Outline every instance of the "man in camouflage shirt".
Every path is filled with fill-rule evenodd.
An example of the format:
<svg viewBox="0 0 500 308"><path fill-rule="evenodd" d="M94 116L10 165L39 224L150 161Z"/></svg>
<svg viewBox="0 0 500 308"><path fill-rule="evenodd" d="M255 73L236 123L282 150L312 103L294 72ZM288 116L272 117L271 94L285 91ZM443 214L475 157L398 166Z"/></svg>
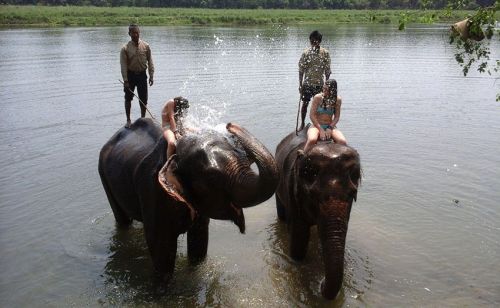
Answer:
<svg viewBox="0 0 500 308"><path fill-rule="evenodd" d="M301 113L301 124L300 129L303 129L308 106L310 99L316 94L321 92L324 81L329 79L331 72L330 66L331 64L331 59L328 50L320 46L322 39L322 34L315 30L309 36L311 47L304 50L299 61L299 90L301 97L302 104Z"/></svg>

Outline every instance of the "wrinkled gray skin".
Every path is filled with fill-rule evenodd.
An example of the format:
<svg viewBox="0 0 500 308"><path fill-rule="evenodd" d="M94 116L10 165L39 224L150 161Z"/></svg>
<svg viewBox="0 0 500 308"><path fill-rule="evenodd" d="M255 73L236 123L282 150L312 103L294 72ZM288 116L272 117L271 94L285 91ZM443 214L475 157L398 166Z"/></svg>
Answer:
<svg viewBox="0 0 500 308"><path fill-rule="evenodd" d="M350 147L330 142L318 143L306 154L298 155L297 150L303 149L306 139L307 128L300 132L298 136L293 133L284 138L277 147L276 154L276 160L280 174L280 179L276 193L276 198L278 217L287 222L288 226L290 246L290 256L296 260L304 260L307 250L310 227L317 224L322 248L322 255L324 264L325 278L321 285L322 295L327 299L335 299L341 287L343 279L345 242L352 203L356 198L361 172L360 160L357 151Z"/></svg>
<svg viewBox="0 0 500 308"><path fill-rule="evenodd" d="M210 133L187 135L178 141L176 153L166 162L166 144L160 128L149 119L140 118L129 129L121 128L102 148L99 159L99 174L119 228L129 226L134 219L143 222L145 236L155 269L167 282L173 274L177 249L177 237L187 231L187 247L189 259L194 262L201 260L206 256L208 243L208 227L210 218L233 221L244 234L245 223L242 209L259 204L271 197L275 190L278 179L277 167L273 157L265 147L247 131L235 124L228 123L227 128L235 142L230 142L220 133ZM250 166L255 161L260 173L252 172Z"/></svg>

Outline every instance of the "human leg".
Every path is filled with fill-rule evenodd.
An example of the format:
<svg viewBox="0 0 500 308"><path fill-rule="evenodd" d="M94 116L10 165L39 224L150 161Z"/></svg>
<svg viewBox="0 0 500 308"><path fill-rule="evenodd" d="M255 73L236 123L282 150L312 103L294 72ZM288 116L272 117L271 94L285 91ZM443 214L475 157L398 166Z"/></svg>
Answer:
<svg viewBox="0 0 500 308"><path fill-rule="evenodd" d="M333 139L335 143L346 145L347 145L347 142L345 137L341 131L338 129L336 128L332 130L332 139Z"/></svg>
<svg viewBox="0 0 500 308"><path fill-rule="evenodd" d="M307 113L308 106L311 98L313 96L312 94L311 87L307 86L304 86L302 90L301 97L302 106L301 111L301 123L300 130L302 130L304 126Z"/></svg>
<svg viewBox="0 0 500 308"><path fill-rule="evenodd" d="M167 152L166 150L167 159L172 155L175 153L176 147L176 140L175 135L172 130L168 129L166 129L165 131L164 129L163 135L167 142Z"/></svg>
<svg viewBox="0 0 500 308"><path fill-rule="evenodd" d="M127 121L125 125L126 128L129 128L131 124L130 114L131 110L131 101L133 100L136 83L135 76L130 72L128 72L128 82L129 86L128 88L124 87L124 91L125 95L124 94L125 102L125 109L126 117Z"/></svg>
<svg viewBox="0 0 500 308"><path fill-rule="evenodd" d="M301 122L300 131L304 126L305 120L307 113L307 109L310 101L312 97L321 92L322 88L322 86L304 86L301 95L302 106L301 111Z"/></svg>
<svg viewBox="0 0 500 308"><path fill-rule="evenodd" d="M145 72L139 76L138 79L137 85L138 95L141 101L140 103L139 101L141 113L141 117L145 117L146 112L146 108L148 101L148 88L147 79L147 75Z"/></svg>
<svg viewBox="0 0 500 308"><path fill-rule="evenodd" d="M304 127L305 122L305 118L307 114L307 110L309 102L308 100L306 101L303 100L302 102L301 115L301 124L299 130L302 130Z"/></svg>
<svg viewBox="0 0 500 308"><path fill-rule="evenodd" d="M128 88L124 88L125 96L125 104L126 122L125 127L128 128L130 127L131 123L130 115L131 107L131 102L133 98L133 94L134 88L136 86L131 86Z"/></svg>
<svg viewBox="0 0 500 308"><path fill-rule="evenodd" d="M316 144L317 141L319 137L319 131L316 127L312 126L308 129L307 134L307 139L306 143L304 147L304 152L307 153L314 144Z"/></svg>

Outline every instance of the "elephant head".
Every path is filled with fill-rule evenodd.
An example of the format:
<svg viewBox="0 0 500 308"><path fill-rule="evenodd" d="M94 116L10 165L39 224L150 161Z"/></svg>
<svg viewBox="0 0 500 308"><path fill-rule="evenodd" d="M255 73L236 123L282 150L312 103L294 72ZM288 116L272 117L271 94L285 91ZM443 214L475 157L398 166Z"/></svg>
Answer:
<svg viewBox="0 0 500 308"><path fill-rule="evenodd" d="M289 225L291 257L299 260L305 258L309 236L309 227L317 224L321 243L325 272L325 278L321 286L322 295L328 299L334 299L339 291L343 280L345 242L352 202L356 200L357 192L361 177L360 159L357 151L348 146L332 143L318 143L306 153L296 150L303 147L303 136L289 136L282 141L278 147L276 155L281 174L281 178L276 197L279 218L286 219Z"/></svg>
<svg viewBox="0 0 500 308"><path fill-rule="evenodd" d="M254 206L270 198L274 193L278 180L278 171L274 158L264 145L243 128L235 124L229 123L226 128L232 135L233 141L218 133L194 134L185 136L178 141L176 153L165 165L159 173L159 181L163 188L172 196L185 200L186 204L192 205L192 212L215 219L232 220L239 228L242 234L246 228L242 208ZM255 162L259 172L255 173L250 166Z"/></svg>

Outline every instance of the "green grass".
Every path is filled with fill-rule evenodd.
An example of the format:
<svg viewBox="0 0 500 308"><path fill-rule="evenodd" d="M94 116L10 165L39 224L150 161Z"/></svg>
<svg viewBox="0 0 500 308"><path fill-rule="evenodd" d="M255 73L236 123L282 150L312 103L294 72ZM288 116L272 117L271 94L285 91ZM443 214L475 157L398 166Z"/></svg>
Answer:
<svg viewBox="0 0 500 308"><path fill-rule="evenodd" d="M41 6L22 6L0 5L0 27L39 27L90 26L123 26L132 23L137 23L141 25L254 25L279 24L295 25L302 24L362 23L397 23L402 13L407 13L409 23L445 22L449 23L463 19L470 12L464 11L452 11L452 16L444 17L444 11L374 10L266 10L262 9L250 10L204 9L172 8L144 8L118 7L114 8L81 6L59 6L55 7Z"/></svg>

